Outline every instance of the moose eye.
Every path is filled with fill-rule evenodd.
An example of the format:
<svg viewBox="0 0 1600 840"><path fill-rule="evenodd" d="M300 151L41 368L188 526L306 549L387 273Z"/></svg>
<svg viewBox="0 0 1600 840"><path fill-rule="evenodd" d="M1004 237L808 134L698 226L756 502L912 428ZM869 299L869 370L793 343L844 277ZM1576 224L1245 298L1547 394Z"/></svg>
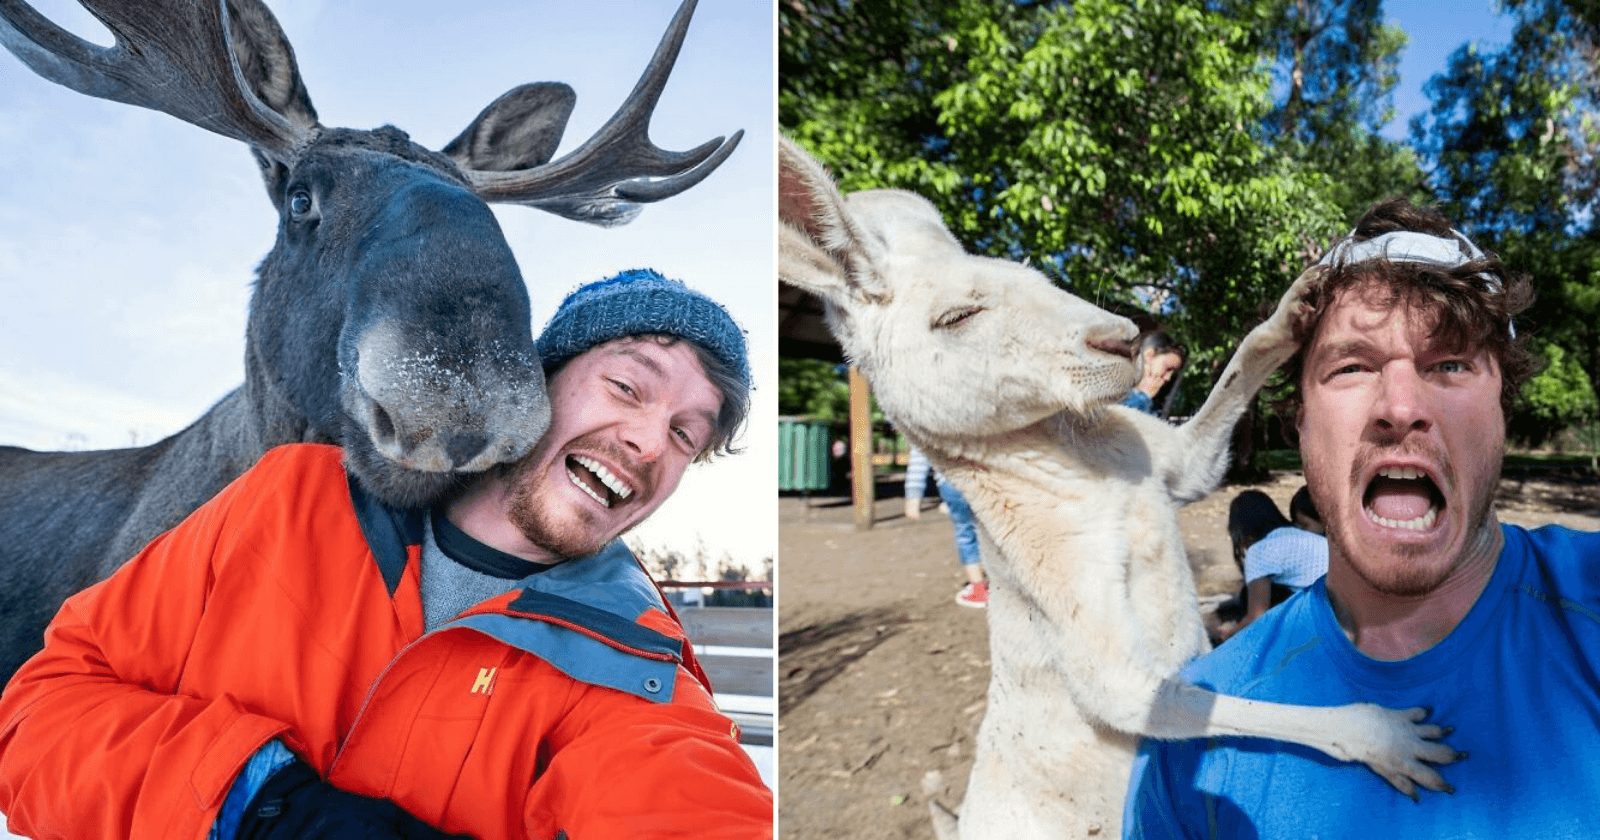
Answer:
<svg viewBox="0 0 1600 840"><path fill-rule="evenodd" d="M933 322L932 327L936 329L950 328L961 323L984 310L982 306L965 306L949 310L942 314Z"/></svg>
<svg viewBox="0 0 1600 840"><path fill-rule="evenodd" d="M292 216L297 217L302 217L308 214L312 208L312 198L308 191L300 188L290 193L288 205Z"/></svg>

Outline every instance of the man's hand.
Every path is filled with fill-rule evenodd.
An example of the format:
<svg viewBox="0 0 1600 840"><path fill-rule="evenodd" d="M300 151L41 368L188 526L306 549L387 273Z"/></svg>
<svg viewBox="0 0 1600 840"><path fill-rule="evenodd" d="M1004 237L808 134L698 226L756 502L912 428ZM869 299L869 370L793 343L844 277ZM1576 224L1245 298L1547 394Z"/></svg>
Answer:
<svg viewBox="0 0 1600 840"><path fill-rule="evenodd" d="M407 840L441 840L462 835L448 835L417 819L389 800L371 798L345 792L323 781L309 765L297 759L270 777L247 808L235 836L241 840L284 840L352 838L403 838Z"/></svg>

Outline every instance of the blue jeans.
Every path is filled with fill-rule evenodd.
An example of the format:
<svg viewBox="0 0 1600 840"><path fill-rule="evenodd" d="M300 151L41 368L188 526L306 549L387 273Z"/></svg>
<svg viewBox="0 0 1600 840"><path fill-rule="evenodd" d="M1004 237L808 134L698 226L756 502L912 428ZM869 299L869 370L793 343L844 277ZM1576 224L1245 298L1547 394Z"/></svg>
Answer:
<svg viewBox="0 0 1600 840"><path fill-rule="evenodd" d="M940 476L937 480L937 487L939 494L949 509L949 515L954 528L959 561L963 567L979 563L981 559L977 529L972 509L960 492Z"/></svg>

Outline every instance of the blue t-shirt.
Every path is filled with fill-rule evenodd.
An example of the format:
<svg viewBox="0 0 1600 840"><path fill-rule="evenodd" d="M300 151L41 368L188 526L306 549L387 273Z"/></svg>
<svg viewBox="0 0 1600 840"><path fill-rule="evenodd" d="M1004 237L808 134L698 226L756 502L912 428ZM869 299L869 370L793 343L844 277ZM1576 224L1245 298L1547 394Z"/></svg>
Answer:
<svg viewBox="0 0 1600 840"><path fill-rule="evenodd" d="M1532 531L1504 525L1505 546L1485 591L1456 628L1439 644L1407 660L1386 663L1362 655L1338 626L1321 579L1183 671L1188 680L1226 694L1309 706L1370 702L1393 708L1430 707L1430 721L1456 728L1444 741L1469 757L1439 769L1456 792L1449 795L1422 790L1415 804L1362 764L1339 762L1311 748L1258 738L1225 737L1177 742L1144 741L1136 759L1124 816L1124 837L1311 838L1587 838L1600 836L1600 534L1549 526Z"/></svg>

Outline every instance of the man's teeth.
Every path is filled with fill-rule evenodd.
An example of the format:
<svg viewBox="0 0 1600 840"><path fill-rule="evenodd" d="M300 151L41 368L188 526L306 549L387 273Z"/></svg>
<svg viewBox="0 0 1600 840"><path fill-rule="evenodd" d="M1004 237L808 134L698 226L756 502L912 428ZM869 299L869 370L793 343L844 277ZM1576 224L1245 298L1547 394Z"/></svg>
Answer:
<svg viewBox="0 0 1600 840"><path fill-rule="evenodd" d="M1399 521L1380 516L1369 508L1364 509L1370 520L1385 527L1414 530L1426 530L1434 524L1437 514L1436 508L1430 507L1428 511L1420 517L1411 520Z"/></svg>
<svg viewBox="0 0 1600 840"><path fill-rule="evenodd" d="M617 495L619 499L627 499L633 492L631 488L611 473L602 465L592 459L575 455L572 459L595 474L607 488Z"/></svg>
<svg viewBox="0 0 1600 840"><path fill-rule="evenodd" d="M1421 516L1410 520L1396 520L1378 515L1370 508L1365 508L1366 513L1371 521L1386 527L1413 530L1425 530L1432 527L1437 518L1437 508L1430 505L1428 511ZM1399 466L1381 468L1377 473L1377 477L1396 480L1430 480L1426 472L1418 468Z"/></svg>
<svg viewBox="0 0 1600 840"><path fill-rule="evenodd" d="M590 486L569 469L568 473L570 481L577 487L603 505L609 508L610 504L607 500L598 495Z"/></svg>

